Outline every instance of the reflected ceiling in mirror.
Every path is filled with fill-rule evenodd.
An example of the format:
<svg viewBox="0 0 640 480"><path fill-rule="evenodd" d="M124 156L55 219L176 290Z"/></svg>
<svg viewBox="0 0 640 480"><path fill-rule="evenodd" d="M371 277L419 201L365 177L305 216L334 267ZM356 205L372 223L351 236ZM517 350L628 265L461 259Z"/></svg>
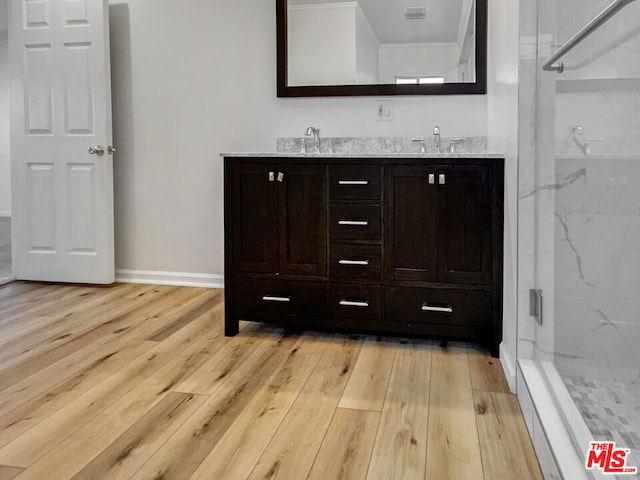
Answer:
<svg viewBox="0 0 640 480"><path fill-rule="evenodd" d="M453 94L486 93L486 0L360 0L356 1L324 0L276 0L278 25L278 96L431 94Z"/></svg>

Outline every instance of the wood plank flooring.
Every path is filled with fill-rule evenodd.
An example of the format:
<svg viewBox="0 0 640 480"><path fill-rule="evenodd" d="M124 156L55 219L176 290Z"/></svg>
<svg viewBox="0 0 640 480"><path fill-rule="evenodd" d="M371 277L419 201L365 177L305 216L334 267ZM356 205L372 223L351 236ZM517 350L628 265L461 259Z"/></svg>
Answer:
<svg viewBox="0 0 640 480"><path fill-rule="evenodd" d="M144 285L76 286L17 282L0 287L0 479L109 479L160 480L187 479L228 480L301 479L493 480L498 478L543 479L516 400L510 393L498 361L476 346L459 343L444 345L426 340L299 331L244 321L237 337L223 337L223 295L221 290Z"/></svg>

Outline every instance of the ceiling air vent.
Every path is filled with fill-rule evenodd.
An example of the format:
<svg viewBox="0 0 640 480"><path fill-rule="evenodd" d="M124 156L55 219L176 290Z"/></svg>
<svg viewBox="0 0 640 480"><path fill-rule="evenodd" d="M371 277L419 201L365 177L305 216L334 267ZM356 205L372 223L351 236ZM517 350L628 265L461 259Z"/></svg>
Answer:
<svg viewBox="0 0 640 480"><path fill-rule="evenodd" d="M424 19L426 16L426 6L405 6L405 14L404 12L405 19L410 20Z"/></svg>

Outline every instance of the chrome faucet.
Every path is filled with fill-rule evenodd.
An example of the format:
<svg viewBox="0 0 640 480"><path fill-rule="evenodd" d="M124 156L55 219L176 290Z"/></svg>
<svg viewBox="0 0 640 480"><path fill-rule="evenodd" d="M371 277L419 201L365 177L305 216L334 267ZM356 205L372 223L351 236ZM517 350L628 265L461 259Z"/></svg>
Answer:
<svg viewBox="0 0 640 480"><path fill-rule="evenodd" d="M435 153L441 153L440 133L440 129L439 126L435 126L434 129L433 136L434 134L434 145Z"/></svg>
<svg viewBox="0 0 640 480"><path fill-rule="evenodd" d="M314 153L320 153L320 146L319 129L318 129L314 127L308 127L306 131L305 136L313 136L314 142L313 154Z"/></svg>
<svg viewBox="0 0 640 480"><path fill-rule="evenodd" d="M579 125L576 126L572 127L572 148L573 145L577 146L582 153L586 155L587 144L582 142L578 139L578 135L584 135L583 127Z"/></svg>
<svg viewBox="0 0 640 480"><path fill-rule="evenodd" d="M569 150L571 150L574 145L585 155L589 155L591 152L591 143L595 141L596 142L602 142L604 138L588 138L582 143L578 138L579 134L581 137L584 133L583 127L579 125L576 126L572 127L572 137L571 139L572 143Z"/></svg>
<svg viewBox="0 0 640 480"><path fill-rule="evenodd" d="M450 145L449 152L450 154L454 154L457 153L456 150L456 145L457 145L465 139L459 137L457 138L451 138L450 141Z"/></svg>
<svg viewBox="0 0 640 480"><path fill-rule="evenodd" d="M416 143L419 142L420 146L420 153L426 153L426 144L424 138L412 138L411 141Z"/></svg>

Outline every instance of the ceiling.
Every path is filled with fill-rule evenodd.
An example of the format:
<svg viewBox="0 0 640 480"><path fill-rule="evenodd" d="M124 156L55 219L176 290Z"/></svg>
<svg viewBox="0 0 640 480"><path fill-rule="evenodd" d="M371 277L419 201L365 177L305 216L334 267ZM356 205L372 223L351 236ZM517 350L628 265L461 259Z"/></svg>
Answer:
<svg viewBox="0 0 640 480"><path fill-rule="evenodd" d="M357 0L378 36L379 43L410 43L455 42L457 39L463 0ZM426 6L426 18L419 20L406 20L404 16L404 9L408 6ZM288 0L288 5L319 4L354 2L354 0Z"/></svg>

